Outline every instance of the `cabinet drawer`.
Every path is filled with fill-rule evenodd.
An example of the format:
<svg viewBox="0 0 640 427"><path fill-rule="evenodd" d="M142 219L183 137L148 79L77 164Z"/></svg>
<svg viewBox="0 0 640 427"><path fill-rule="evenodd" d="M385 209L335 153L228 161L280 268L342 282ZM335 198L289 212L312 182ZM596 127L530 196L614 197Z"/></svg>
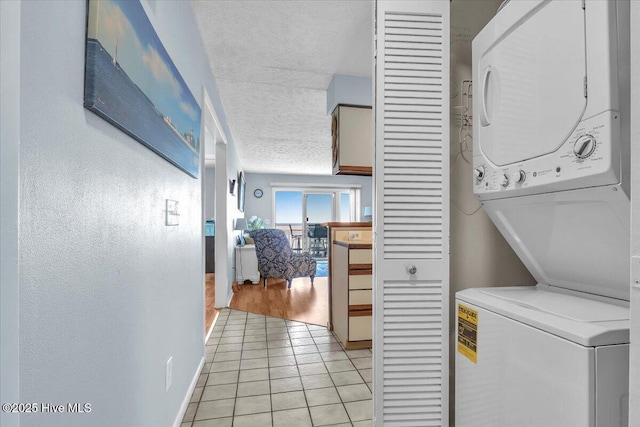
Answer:
<svg viewBox="0 0 640 427"><path fill-rule="evenodd" d="M372 264L372 249L351 249L349 252L349 264Z"/></svg>
<svg viewBox="0 0 640 427"><path fill-rule="evenodd" d="M366 275L349 275L349 290L358 289L372 289L372 275L368 274Z"/></svg>
<svg viewBox="0 0 640 427"><path fill-rule="evenodd" d="M355 317L349 317L349 341L372 340L372 316L357 316Z"/></svg>
<svg viewBox="0 0 640 427"><path fill-rule="evenodd" d="M349 306L356 305L372 305L372 290L349 290Z"/></svg>

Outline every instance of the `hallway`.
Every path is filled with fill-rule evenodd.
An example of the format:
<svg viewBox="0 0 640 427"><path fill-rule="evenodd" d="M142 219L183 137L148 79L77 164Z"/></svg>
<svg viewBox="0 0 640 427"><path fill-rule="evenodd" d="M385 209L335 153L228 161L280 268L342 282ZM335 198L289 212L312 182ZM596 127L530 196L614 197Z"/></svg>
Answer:
<svg viewBox="0 0 640 427"><path fill-rule="evenodd" d="M372 425L372 359L370 350L345 351L326 328L319 326L227 309L222 309L206 348L206 361L181 426L186 427L229 427L258 426L262 427L347 426L359 427Z"/></svg>

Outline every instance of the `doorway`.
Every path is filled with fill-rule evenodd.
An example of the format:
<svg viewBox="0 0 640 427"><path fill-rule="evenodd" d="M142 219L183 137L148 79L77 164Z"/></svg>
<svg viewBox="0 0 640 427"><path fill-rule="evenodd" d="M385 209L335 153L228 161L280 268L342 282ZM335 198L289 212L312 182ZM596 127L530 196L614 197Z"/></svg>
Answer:
<svg viewBox="0 0 640 427"><path fill-rule="evenodd" d="M283 188L273 188L273 217L275 221L275 227L283 230L288 237L293 250L299 252L310 252L315 259L327 259L327 241L326 228L320 225L329 222L354 222L358 220L360 207L360 188L354 187L352 188L301 188L297 189Z"/></svg>
<svg viewBox="0 0 640 427"><path fill-rule="evenodd" d="M228 306L229 285L227 286L228 278L228 260L227 239L229 228L227 224L225 188L226 182L225 176L227 171L226 138L221 128L207 92L203 87L202 100L202 114L201 133L204 137L204 143L201 148L201 188L202 210L201 215L203 244L202 242L203 308L203 315L205 343L210 334L216 319L220 312L219 308Z"/></svg>
<svg viewBox="0 0 640 427"><path fill-rule="evenodd" d="M331 192L305 192L303 195L303 232L304 249L311 254L314 259L321 259L326 261L328 249L327 246L327 228L321 224L335 221L335 193Z"/></svg>

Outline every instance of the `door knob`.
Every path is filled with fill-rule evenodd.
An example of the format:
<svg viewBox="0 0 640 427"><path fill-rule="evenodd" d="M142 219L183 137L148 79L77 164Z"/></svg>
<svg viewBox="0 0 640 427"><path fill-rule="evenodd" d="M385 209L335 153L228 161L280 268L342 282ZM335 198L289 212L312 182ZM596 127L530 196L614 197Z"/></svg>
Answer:
<svg viewBox="0 0 640 427"><path fill-rule="evenodd" d="M417 270L416 266L412 266L408 268L409 275L410 274L416 274Z"/></svg>

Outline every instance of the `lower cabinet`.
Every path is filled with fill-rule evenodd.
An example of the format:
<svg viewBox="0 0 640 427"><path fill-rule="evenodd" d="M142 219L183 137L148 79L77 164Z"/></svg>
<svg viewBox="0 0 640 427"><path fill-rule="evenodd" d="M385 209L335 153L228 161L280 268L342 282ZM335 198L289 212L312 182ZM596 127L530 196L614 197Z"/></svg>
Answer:
<svg viewBox="0 0 640 427"><path fill-rule="evenodd" d="M336 336L347 349L366 348L371 347L372 339L372 255L371 244L335 241L332 247L331 295L332 313L331 325Z"/></svg>
<svg viewBox="0 0 640 427"><path fill-rule="evenodd" d="M236 246L235 251L235 263L236 281L238 284L242 284L246 281L250 281L256 285L260 279L260 274L258 268L258 262L255 249L255 245L246 245L244 246Z"/></svg>

